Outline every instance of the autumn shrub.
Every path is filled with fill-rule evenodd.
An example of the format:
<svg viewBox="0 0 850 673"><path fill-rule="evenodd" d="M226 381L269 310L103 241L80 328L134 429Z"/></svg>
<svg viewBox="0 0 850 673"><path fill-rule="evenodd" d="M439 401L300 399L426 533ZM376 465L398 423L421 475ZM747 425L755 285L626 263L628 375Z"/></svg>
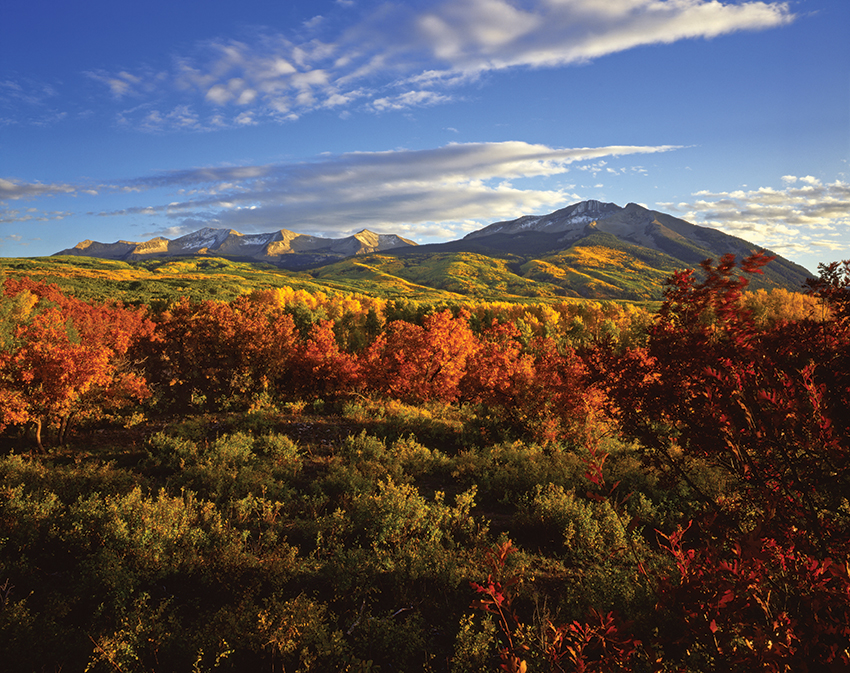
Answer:
<svg viewBox="0 0 850 673"><path fill-rule="evenodd" d="M589 592L590 604L578 608L582 614L569 616L552 614L547 605L537 605L533 615L522 608L525 581L529 579L525 564L509 564L508 559L519 552L509 538L485 550L484 566L489 572L484 582L470 582L476 597L471 606L490 618L496 629L495 647L496 656L490 666L499 670L519 672L532 670L565 671L636 671L647 670L642 643L630 630L630 625L622 620L614 610L599 610L595 606L600 597L594 590L594 577L582 576L581 585L571 588L584 598ZM609 579L621 584L625 578L621 576ZM479 647L488 643L478 634Z"/></svg>
<svg viewBox="0 0 850 673"><path fill-rule="evenodd" d="M185 488L193 490L201 496L222 504L231 499L242 498L249 494L265 494L269 497L286 501L291 497L291 482L300 468L300 458L292 453L293 446L286 440L278 440L272 435L256 438L250 434L238 432L223 435L201 450L197 462L172 478L169 483L172 489ZM259 452L266 450L275 451L275 445L282 453L269 464L260 459Z"/></svg>
<svg viewBox="0 0 850 673"><path fill-rule="evenodd" d="M645 464L643 448L638 444L621 441L612 437L604 440L599 446L606 456L603 468L604 482L609 485L617 485L609 493L614 501L624 500L623 511L630 517L635 517L636 523L650 538L654 535L653 530L658 529L669 532L695 514L701 506L696 500L694 492L686 483ZM689 461L688 472L690 478L700 491L719 498L728 491L728 485L722 475L704 463Z"/></svg>
<svg viewBox="0 0 850 673"><path fill-rule="evenodd" d="M321 534L316 554L327 560L321 575L334 578L335 596L352 610L358 610L363 602L375 612L419 605L432 618L441 619L431 611L444 601L454 604L460 584L469 576L470 550L485 531L472 517L471 510L474 503L474 491L458 494L453 505L448 504L443 493L438 492L431 498L423 497L413 485L395 483L389 479L379 483L376 490L355 495L345 510L339 509L319 521Z"/></svg>
<svg viewBox="0 0 850 673"><path fill-rule="evenodd" d="M477 443L482 437L481 428L483 421L474 405L454 405L436 401L419 404L410 404L395 399L359 397L342 404L342 417L368 427L372 433L393 440L412 433L419 441L448 453L460 446Z"/></svg>
<svg viewBox="0 0 850 673"><path fill-rule="evenodd" d="M675 275L658 319L608 306L504 307L482 313L473 331L462 310L390 310L389 321L406 319L382 335L377 309L369 326L353 300L297 297L309 309L299 330L273 290L222 306L180 302L160 317L161 334L180 338L150 360L164 404L139 410L151 421L126 429L127 444L106 445L119 427L40 456L0 456L0 660L8 670L175 671L203 670L662 671L759 670L843 670L849 664L850 583L846 571L850 522L847 481L847 292L850 262L815 287L831 311L820 321L759 320L742 302L732 259L704 266L704 281L689 273ZM14 351L15 327L45 308L23 291L0 303L0 342ZM192 403L211 413L163 419L157 413ZM1 386L6 413L15 412L15 386L6 369ZM201 344L197 354L181 353L192 336ZM630 319L647 330L629 337ZM517 330L499 316L523 320ZM145 432L141 453L133 446Z"/></svg>
<svg viewBox="0 0 850 673"><path fill-rule="evenodd" d="M356 659L366 663L362 668L377 670L426 670L434 657L428 653L433 646L431 633L421 611L412 606L402 606L397 609L385 610L377 613L364 611L347 632L349 642Z"/></svg>
<svg viewBox="0 0 850 673"><path fill-rule="evenodd" d="M496 626L492 618L488 615L463 614L460 620L452 652L451 667L451 673L478 673L485 670L494 669L498 656L496 646Z"/></svg>
<svg viewBox="0 0 850 673"><path fill-rule="evenodd" d="M337 626L333 614L329 612L327 605L312 599L302 593L292 598L273 596L266 600L263 608L257 616L258 632L264 649L270 653L272 662L281 666L283 670L291 669L305 672L337 670L346 670L350 666L355 669L364 662L355 661L342 630Z"/></svg>
<svg viewBox="0 0 850 673"><path fill-rule="evenodd" d="M477 348L477 341L469 327L467 314L455 318L450 311L444 310L425 316L423 326L399 320L387 323L384 333L371 344L364 355L365 367L364 378L368 388L389 397L411 403L435 400L450 402L456 401L461 393L460 383L466 371L467 362Z"/></svg>
<svg viewBox="0 0 850 673"><path fill-rule="evenodd" d="M546 486L538 485L531 496L522 505L516 517L518 529L525 531L529 538L552 544L571 561L576 563L597 561L602 558L626 551L626 532L608 500L597 502L578 497L573 490L566 490L561 486L550 484ZM529 536L529 529L534 530L535 534Z"/></svg>
<svg viewBox="0 0 850 673"><path fill-rule="evenodd" d="M441 472L446 470L450 464L450 459L438 449L430 449L419 442L412 433L394 440L388 450L392 460L398 466L400 473L414 479Z"/></svg>
<svg viewBox="0 0 850 673"><path fill-rule="evenodd" d="M92 304L64 295L57 286L37 283L23 277L19 280L5 279L0 290L0 385L0 431L9 426L33 425L38 449L44 452L43 430L54 428L55 445L65 444L72 423L85 419L102 418L104 414L150 398L148 383L130 354L137 343L152 339L153 323L147 319L145 309L131 310L112 302Z"/></svg>
<svg viewBox="0 0 850 673"><path fill-rule="evenodd" d="M386 440L368 433L363 429L359 435L350 435L344 439L338 451L338 456L345 461L341 469L350 469L375 483L384 478L389 477L398 482L407 482L446 467L450 460L438 450L431 450L419 443L412 434L403 436L390 443Z"/></svg>
<svg viewBox="0 0 850 673"><path fill-rule="evenodd" d="M159 386L162 408L183 411L192 409L199 411L227 409L241 410L249 408L259 399L275 394L278 387L291 380L291 359L296 350L297 339L295 325L291 317L272 304L245 295L229 303L208 301L197 303L183 299L156 316L158 341L145 351L147 376Z"/></svg>
<svg viewBox="0 0 850 673"><path fill-rule="evenodd" d="M547 448L536 443L517 440L466 451L452 459L450 468L460 483L474 483L479 490L481 498L487 502L516 505L518 501L538 485L552 482L568 487L578 485L583 479L585 467L578 455L568 450Z"/></svg>
<svg viewBox="0 0 850 673"><path fill-rule="evenodd" d="M216 439L209 448L202 453L202 463L211 467L219 467L233 470L246 466L255 459L254 448L255 439L251 434L240 432L224 435Z"/></svg>
<svg viewBox="0 0 850 673"><path fill-rule="evenodd" d="M129 492L137 485L148 482L143 475L132 473L120 468L113 462L87 461L70 464L58 461L54 464L47 464L28 455L12 455L0 457L0 483L8 487L21 486L28 492L54 493L64 503L72 503L78 498L93 492L99 492L105 494L121 494Z"/></svg>
<svg viewBox="0 0 850 673"><path fill-rule="evenodd" d="M187 636L170 600L155 600L148 592L142 592L127 605L117 621L115 629L92 637L92 652L86 663L85 670L95 673L119 670L137 673L145 673L153 669L161 662L174 666L189 666L193 653L181 641Z"/></svg>
<svg viewBox="0 0 850 673"><path fill-rule="evenodd" d="M162 432L158 432L148 438L145 444L145 450L148 464L153 467L167 470L172 472L183 469L188 466L196 463L199 459L200 451L195 441Z"/></svg>
<svg viewBox="0 0 850 673"><path fill-rule="evenodd" d="M343 461L339 466L339 470L349 470L366 479L373 488L378 481L391 475L397 477L401 477L399 466L392 461L387 449L386 441L363 430L357 435L350 435L344 439L338 451L338 455Z"/></svg>
<svg viewBox="0 0 850 673"><path fill-rule="evenodd" d="M89 656L100 658L94 651L109 653L105 661L125 661L129 670L148 670L159 665L188 667L193 653L185 651L190 642L181 626L175 621L181 612L168 596L198 589L206 583L211 593L226 575L222 570L232 564L237 567L246 561L241 540L226 528L214 508L187 495L175 498L163 493L150 498L137 488L124 495L102 496L94 492L65 505L52 492L27 492L20 486L4 491L0 508L1 539L0 565L16 594L27 599L15 602L22 621L12 630L13 641L40 643L29 650L3 651L4 661L14 670L39 670L44 667L83 669ZM144 631L135 642L127 628ZM26 628L25 614L37 615ZM143 614L148 621L143 624L136 620Z"/></svg>
<svg viewBox="0 0 850 673"><path fill-rule="evenodd" d="M270 460L278 474L293 477L297 476L303 465L302 449L288 435L277 433L267 433L256 438L254 448L257 453Z"/></svg>
<svg viewBox="0 0 850 673"><path fill-rule="evenodd" d="M323 401L320 406L324 408L324 400L333 400L339 398L346 398L361 387L361 363L357 357L340 349L333 332L333 321L323 320L311 326L308 338L295 346L296 356L290 359L291 370L286 378L279 379L275 385L277 392L285 397L317 401L320 397Z"/></svg>
<svg viewBox="0 0 850 673"><path fill-rule="evenodd" d="M237 414L235 419L235 423L232 430L258 435L270 433L275 430L279 422L279 416L275 407L270 406L263 408L252 408L247 413Z"/></svg>
<svg viewBox="0 0 850 673"><path fill-rule="evenodd" d="M691 270L676 273L668 282L664 303L646 349L627 350L606 363L608 404L625 434L639 442L648 461L667 481L686 485L691 520L662 538L676 565L656 578L659 583L658 622L682 627L666 629L664 645L654 652L655 660L702 669L837 670L850 664L850 632L843 626L850 611L850 577L833 567L834 559L846 559L849 521L842 508L848 485L843 465L847 457L848 331L843 319L791 323L760 321L740 298L748 279L738 274L736 257L727 254L716 263L702 262L702 280ZM846 300L849 275L833 264L809 288L833 310ZM760 253L739 262L743 272L757 274L769 258ZM830 591L829 606L817 620L809 615L810 606L819 602Z"/></svg>

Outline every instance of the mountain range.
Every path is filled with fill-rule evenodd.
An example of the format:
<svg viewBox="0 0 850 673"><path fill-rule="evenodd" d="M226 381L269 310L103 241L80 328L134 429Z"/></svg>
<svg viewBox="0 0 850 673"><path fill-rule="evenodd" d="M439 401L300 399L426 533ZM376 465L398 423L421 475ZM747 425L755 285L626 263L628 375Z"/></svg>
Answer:
<svg viewBox="0 0 850 673"><path fill-rule="evenodd" d="M351 236L338 239L326 238L296 233L285 229L267 233L245 235L231 229L204 228L173 240L157 237L145 242L120 241L106 244L88 240L79 243L74 248L63 250L55 255L85 256L133 262L148 259L168 257L203 256L272 263L284 268L299 269L321 266L352 256L366 254L403 246L414 246L414 242L396 235L378 234L365 229Z"/></svg>
<svg viewBox="0 0 850 673"><path fill-rule="evenodd" d="M333 239L298 234L284 229L266 234L243 235L232 230L207 228L173 240L156 238L144 243L119 242L108 244L87 241L55 254L95 257L132 262L167 257L218 257L232 260L270 263L280 268L310 274L315 280L339 287L361 289L390 282L478 297L534 298L551 297L646 300L660 299L664 280L677 269L697 267L704 258L716 260L728 252L742 258L762 248L739 238L631 203L624 206L589 199L543 216L525 216L509 221L496 222L452 242L420 245L396 235L377 234L366 230L345 238ZM812 274L804 268L778 255L751 284L751 289L778 287L797 291Z"/></svg>

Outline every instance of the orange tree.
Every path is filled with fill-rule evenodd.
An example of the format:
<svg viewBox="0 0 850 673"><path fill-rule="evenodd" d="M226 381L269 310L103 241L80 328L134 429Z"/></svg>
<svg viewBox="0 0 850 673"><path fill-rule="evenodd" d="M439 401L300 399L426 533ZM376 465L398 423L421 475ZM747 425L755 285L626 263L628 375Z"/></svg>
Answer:
<svg viewBox="0 0 850 673"><path fill-rule="evenodd" d="M292 360L291 376L287 380L280 383L279 390L286 391L298 397L332 398L351 393L359 387L361 365L357 357L340 349L334 331L334 323L329 320L320 320L310 327L307 338L297 344Z"/></svg>
<svg viewBox="0 0 850 673"><path fill-rule="evenodd" d="M459 385L467 369L467 362L478 349L478 341L469 327L467 313L454 318L449 310L425 316L423 326L402 320L395 320L388 323L384 332L362 353L365 364L364 379L367 387L404 401L417 402L430 400L455 401L459 395Z"/></svg>
<svg viewBox="0 0 850 673"><path fill-rule="evenodd" d="M284 312L284 308L259 296L242 296L229 303L207 301L196 303L184 298L157 316L157 342L151 344L147 367L151 380L157 384L164 402L183 410L193 407L211 408L229 404L247 404L256 396L286 385L290 378L297 333L292 317Z"/></svg>
<svg viewBox="0 0 850 673"><path fill-rule="evenodd" d="M43 451L42 432L45 423L56 425L58 442L64 442L72 415L97 416L110 408L116 408L149 395L147 384L132 363L129 352L136 342L151 335L154 327L141 310L129 310L115 303L91 304L64 295L56 286L37 283L25 279L6 280L3 287L5 306L16 306L17 310L5 312L4 338L0 352L0 428L10 425L32 423L36 427L36 443Z"/></svg>

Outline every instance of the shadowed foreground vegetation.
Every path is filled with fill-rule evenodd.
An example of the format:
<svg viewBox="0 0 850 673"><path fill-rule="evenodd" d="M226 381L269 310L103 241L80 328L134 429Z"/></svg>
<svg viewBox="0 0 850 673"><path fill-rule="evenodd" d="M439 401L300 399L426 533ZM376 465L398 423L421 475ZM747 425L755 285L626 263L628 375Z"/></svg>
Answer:
<svg viewBox="0 0 850 673"><path fill-rule="evenodd" d="M826 266L807 294L748 293L730 258L695 275L684 271L669 279L660 313L613 304L435 306L283 289L257 291L226 302L182 300L153 308L81 301L41 283L7 279L0 312L0 657L10 671L586 671L843 670L850 665L850 577L848 573L848 372L850 264ZM743 270L757 274L765 259L746 259Z"/></svg>

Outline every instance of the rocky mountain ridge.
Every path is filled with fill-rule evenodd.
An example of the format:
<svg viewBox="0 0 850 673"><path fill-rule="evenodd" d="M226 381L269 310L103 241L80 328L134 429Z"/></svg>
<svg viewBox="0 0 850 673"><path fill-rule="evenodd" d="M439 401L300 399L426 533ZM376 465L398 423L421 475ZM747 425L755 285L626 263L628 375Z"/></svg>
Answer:
<svg viewBox="0 0 850 673"><path fill-rule="evenodd" d="M58 255L92 256L128 262L175 257L218 257L240 262L266 262L288 271L307 271L315 279L347 285L362 284L378 288L396 281L451 292L484 296L561 296L598 298L659 299L664 280L677 270L696 267L705 259L717 260L729 252L740 259L763 249L759 246L710 227L705 227L632 203L623 206L590 199L542 216L525 216L492 224L451 242L419 245L400 236L379 234L366 230L342 239L321 238L283 229L268 233L244 235L230 229L205 228L174 240L159 237L143 243L120 241L109 245L86 241ZM752 278L754 288L799 290L811 275L810 271L778 255L759 278Z"/></svg>
<svg viewBox="0 0 850 673"><path fill-rule="evenodd" d="M667 214L648 209L632 202L623 207L610 203L590 200L578 203L544 216L526 216L511 221L497 222L467 235L463 240L470 241L496 235L512 236L534 232L555 235L556 247L565 248L594 233L610 234L627 243L664 252L677 245L694 248L705 248L712 253L719 242L727 247L726 252L738 253L745 247L748 252L757 249L755 245L712 228L699 226Z"/></svg>
<svg viewBox="0 0 850 673"><path fill-rule="evenodd" d="M548 233L555 233L579 231L585 226L610 214L624 209L612 203L605 203L595 200L586 200L546 215L538 216L524 216L511 221L497 222L466 235L464 239L468 240L497 234L510 235L534 231Z"/></svg>
<svg viewBox="0 0 850 673"><path fill-rule="evenodd" d="M365 229L351 236L337 239L301 234L284 229L272 232L256 234L243 234L231 229L205 228L172 240L159 236L145 242L119 241L107 244L88 240L81 242L73 248L60 251L56 255L86 256L125 261L134 261L162 257L191 256L214 256L247 261L266 262L289 268L305 268L334 262L348 257L384 251L399 247L416 246L414 242L393 234L379 234Z"/></svg>

